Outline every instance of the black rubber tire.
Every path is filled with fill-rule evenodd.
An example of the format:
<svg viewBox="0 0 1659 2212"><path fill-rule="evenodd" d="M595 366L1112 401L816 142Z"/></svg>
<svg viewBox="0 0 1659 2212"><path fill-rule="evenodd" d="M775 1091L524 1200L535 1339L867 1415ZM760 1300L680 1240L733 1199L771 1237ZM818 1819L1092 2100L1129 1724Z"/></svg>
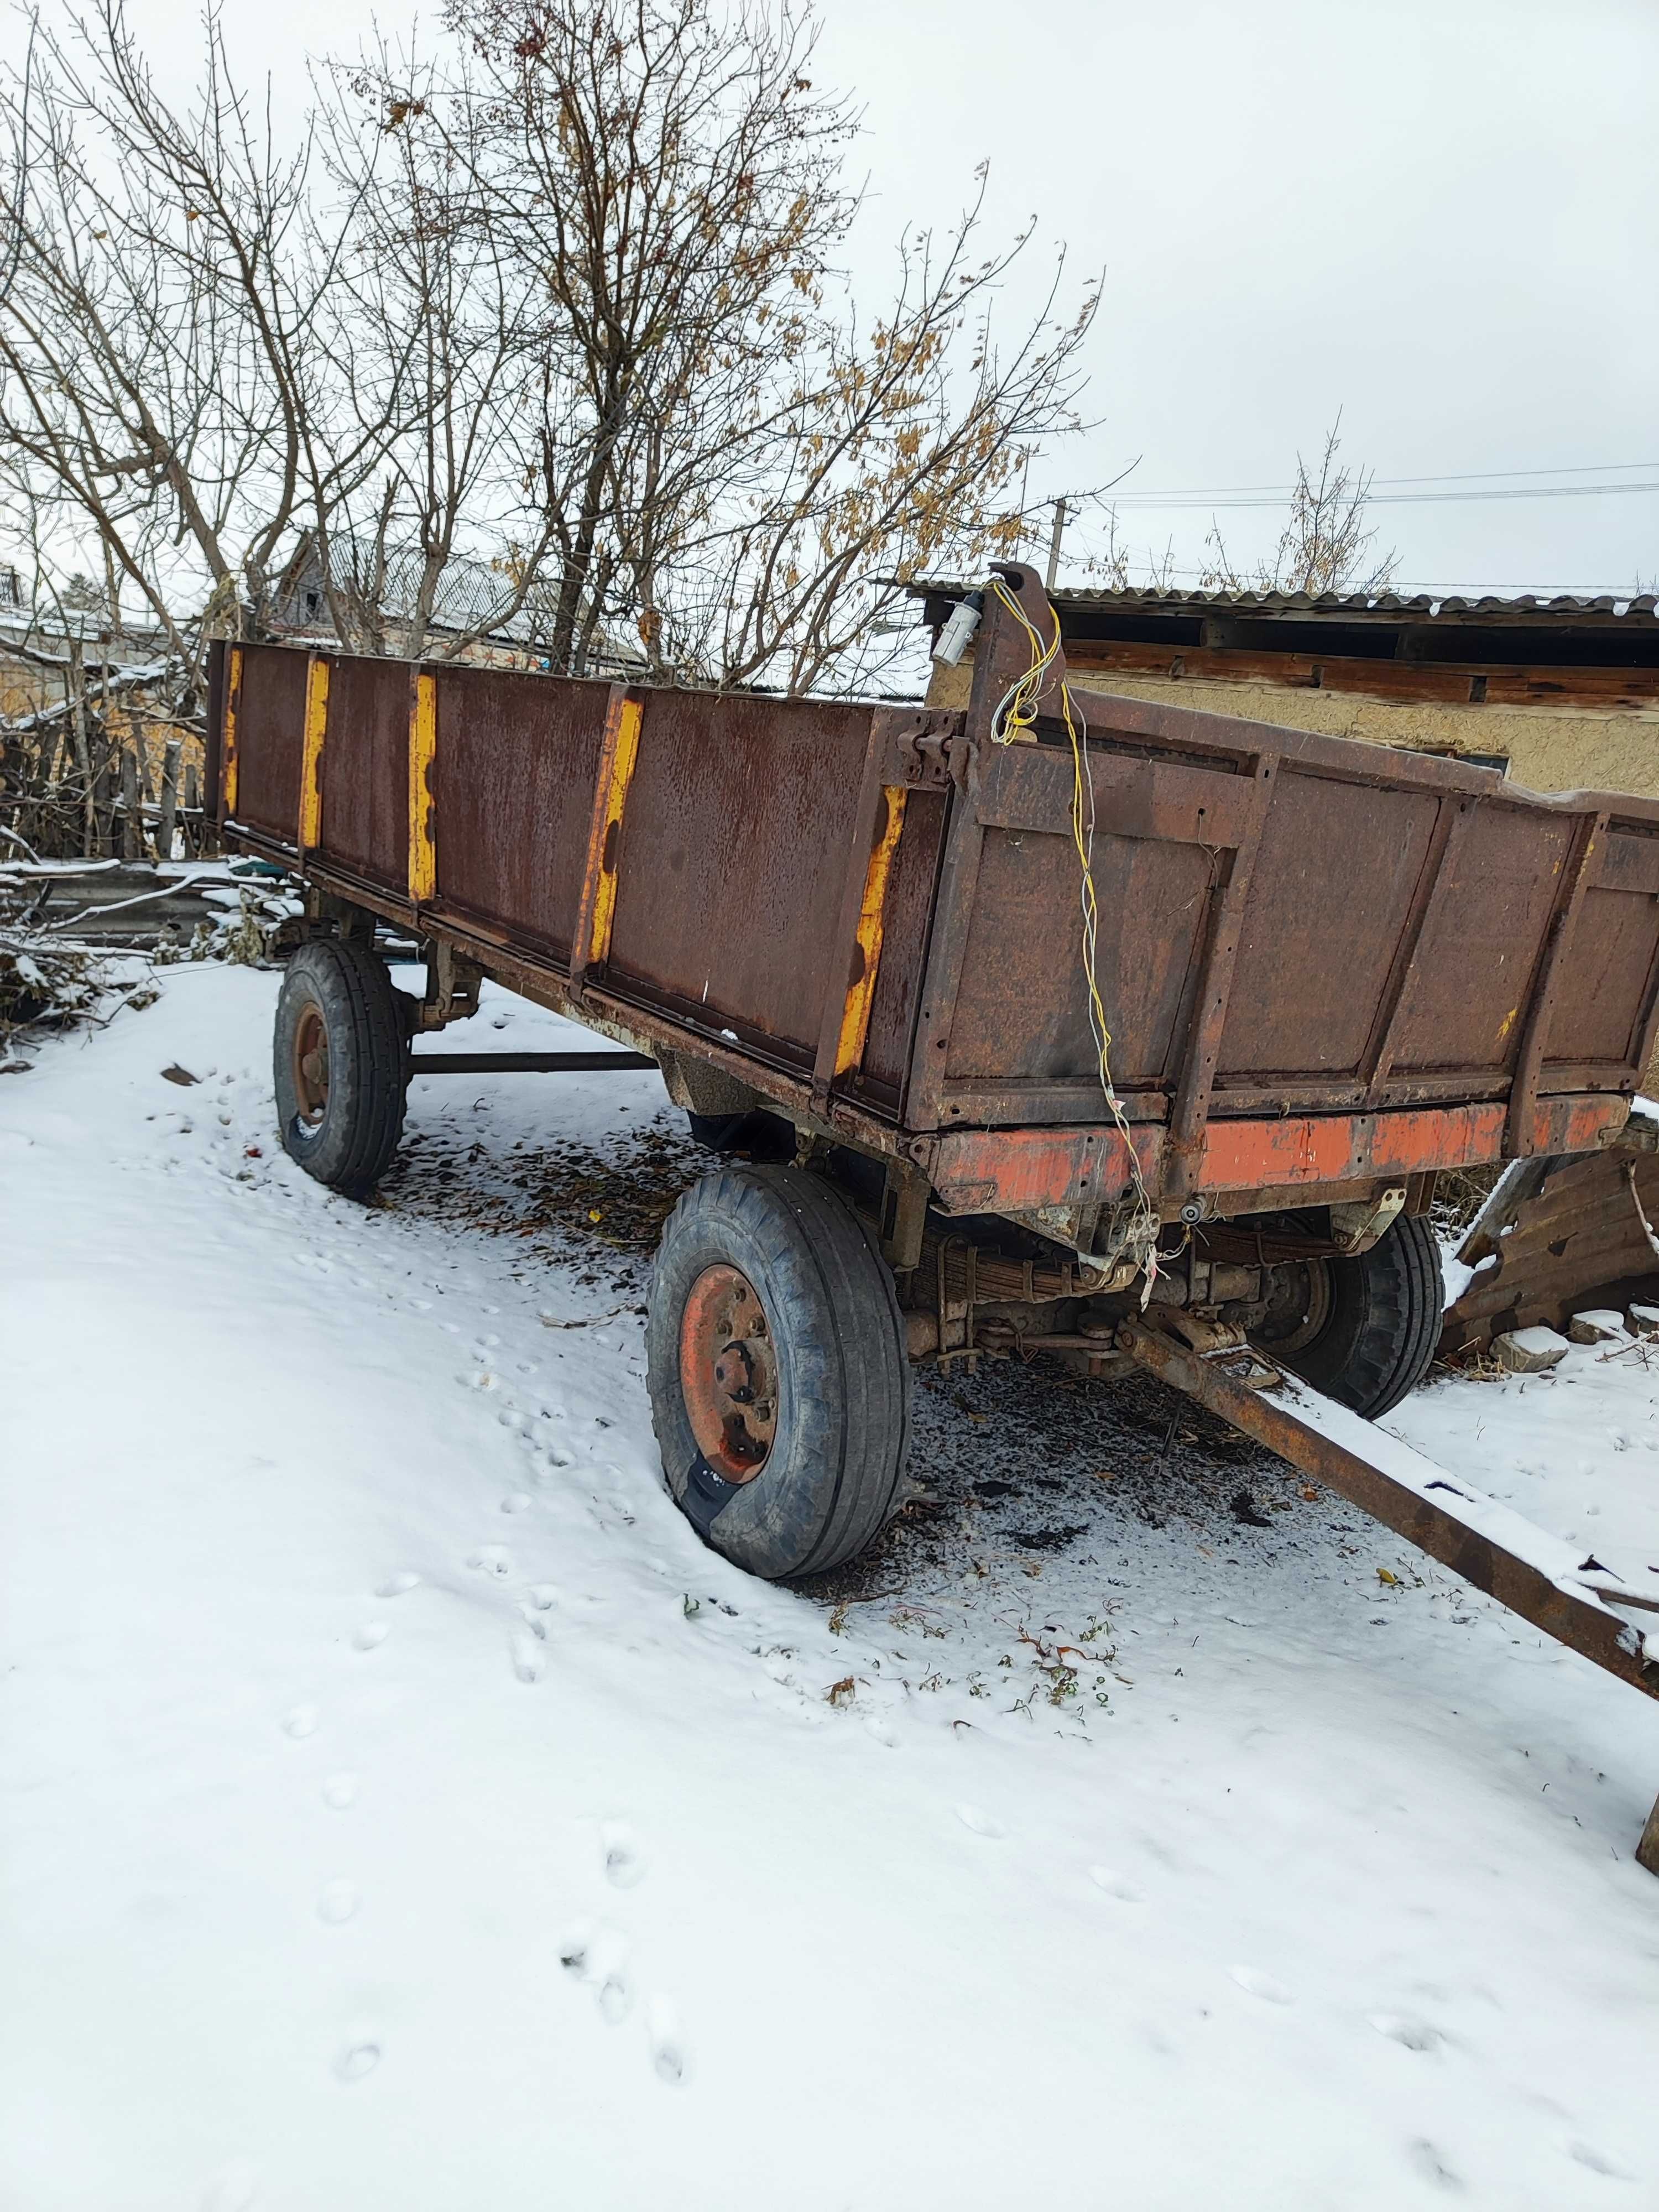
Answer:
<svg viewBox="0 0 1659 2212"><path fill-rule="evenodd" d="M372 1191L395 1155L402 1131L409 1079L409 1000L393 988L386 965L372 947L338 939L320 939L303 945L289 959L278 994L273 1044L273 1073L279 1128L284 1149L310 1175L347 1196L362 1197ZM293 1042L307 1007L315 1006L323 1018L328 1052L327 1100L319 1121L309 1128L302 1119L293 1067Z"/></svg>
<svg viewBox="0 0 1659 2212"><path fill-rule="evenodd" d="M1331 1312L1319 1335L1295 1352L1274 1355L1318 1389L1370 1419L1390 1410L1418 1384L1432 1360L1443 1320L1443 1287L1440 1250L1426 1218L1401 1216L1370 1250L1353 1258L1328 1260Z"/></svg>
<svg viewBox="0 0 1659 2212"><path fill-rule="evenodd" d="M893 1279L866 1227L822 1177L793 1167L735 1164L702 1180L683 1195L665 1226L656 1260L647 1333L647 1386L669 1490L708 1545L752 1574L775 1581L826 1571L854 1557L874 1539L898 1504L908 1449L910 1416L908 1363ZM678 1360L682 1317L692 1287L705 1269L725 1263L747 1275L766 1311L779 1370L777 1426L770 1453L758 1474L747 1483L726 1481L699 1451L686 1412Z"/></svg>

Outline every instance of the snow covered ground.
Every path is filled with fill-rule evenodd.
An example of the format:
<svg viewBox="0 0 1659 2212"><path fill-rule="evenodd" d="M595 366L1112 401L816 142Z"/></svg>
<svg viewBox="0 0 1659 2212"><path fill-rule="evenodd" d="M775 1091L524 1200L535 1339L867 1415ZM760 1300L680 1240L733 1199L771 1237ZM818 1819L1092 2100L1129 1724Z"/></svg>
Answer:
<svg viewBox="0 0 1659 2212"><path fill-rule="evenodd" d="M0 1721L0 2202L9 2212L469 2212L677 2206L692 2212L975 2212L1015 2204L1313 2212L1659 2205L1659 1887L1630 1856L1659 1781L1659 1712L1149 1382L1109 1389L1007 1372L919 1382L918 1501L874 1557L817 1590L759 1586L702 1550L661 1491L641 1380L640 1304L653 1222L700 1165L653 1075L418 1081L406 1158L373 1208L331 1197L285 1161L270 1127L268 975L204 965L168 970L159 1004L46 1048L0 1087L4 1691ZM1393 1425L1446 1464L1605 1558L1659 1561L1659 1379L1642 1351L1576 1350L1553 1377L1431 1387ZM552 1018L491 994L473 1028L503 1046L545 1042Z"/></svg>

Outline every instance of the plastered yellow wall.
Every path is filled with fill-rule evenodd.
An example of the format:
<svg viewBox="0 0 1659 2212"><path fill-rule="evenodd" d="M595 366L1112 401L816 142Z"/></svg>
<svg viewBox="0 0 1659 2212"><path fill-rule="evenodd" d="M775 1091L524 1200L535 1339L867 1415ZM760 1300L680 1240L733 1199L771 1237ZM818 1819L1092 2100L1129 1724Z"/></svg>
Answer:
<svg viewBox="0 0 1659 2212"><path fill-rule="evenodd" d="M1221 714L1379 744L1509 757L1510 780L1540 793L1578 789L1625 791L1659 798L1659 711L1607 714L1555 708L1523 708L1389 702L1308 689L1211 681L1201 678L1166 679L1079 668L1072 674L1074 688ZM954 670L934 665L927 703L945 708L966 707L973 671L967 659Z"/></svg>

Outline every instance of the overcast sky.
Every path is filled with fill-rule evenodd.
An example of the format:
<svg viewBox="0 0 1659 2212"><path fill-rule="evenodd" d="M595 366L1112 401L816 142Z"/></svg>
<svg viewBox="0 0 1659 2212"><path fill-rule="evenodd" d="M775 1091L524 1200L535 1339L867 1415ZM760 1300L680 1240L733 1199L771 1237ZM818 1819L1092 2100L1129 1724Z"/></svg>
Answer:
<svg viewBox="0 0 1659 2212"><path fill-rule="evenodd" d="M1076 271L1105 269L1090 409L1102 427L1055 460L1032 495L1103 480L1139 454L1127 491L1282 484L1340 408L1346 453L1383 479L1554 468L1563 485L1627 463L1626 480L1659 486L1659 0L829 0L816 81L845 87L865 107L870 199L852 267L874 309L892 240L917 220L944 223L972 191L975 163L991 160L991 234L1037 216L1032 264L1064 240ZM1602 496L1444 501L1377 508L1403 580L1467 588L1621 587L1659 574L1659 489ZM398 0L226 0L231 48L246 74L271 72L279 106L298 112L304 52L351 48L373 19L397 28ZM179 0L131 0L161 76L183 88L198 33ZM1135 546L1174 539L1177 563L1196 571L1208 514L1123 508L1119 526ZM1236 554L1270 548L1280 518L1270 508L1219 516Z"/></svg>

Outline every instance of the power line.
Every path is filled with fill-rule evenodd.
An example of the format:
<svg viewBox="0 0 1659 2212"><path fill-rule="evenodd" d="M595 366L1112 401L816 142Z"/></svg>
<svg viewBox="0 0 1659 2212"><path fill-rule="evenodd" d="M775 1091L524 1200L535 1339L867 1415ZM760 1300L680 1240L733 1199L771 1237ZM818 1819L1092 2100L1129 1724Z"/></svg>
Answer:
<svg viewBox="0 0 1659 2212"><path fill-rule="evenodd" d="M1452 491L1389 492L1365 491L1364 497L1366 505L1486 501L1498 500L1652 493L1659 490L1659 479L1644 482L1504 487ZM1109 503L1115 507L1142 509L1231 511L1255 508L1280 507L1290 504L1296 495L1293 487L1277 495L1143 494L1125 495Z"/></svg>
<svg viewBox="0 0 1659 2212"><path fill-rule="evenodd" d="M1631 599L1654 590L1628 578L1614 583L1538 584L1482 582L1451 584L1395 577L1379 587L1380 593L1409 590L1443 597L1477 597L1502 593L1542 598L1589 595ZM1196 579L1214 573L1213 568L1158 563L1162 574ZM1132 583L1118 588L1137 592L1159 588L1152 581L1140 585ZM1058 586L1063 596L1066 586L1063 580ZM1243 589L1273 588L1243 586Z"/></svg>
<svg viewBox="0 0 1659 2212"><path fill-rule="evenodd" d="M1494 471L1370 478L1367 481L1385 485L1430 484L1493 481L1504 477L1568 475L1576 476L1626 473L1637 470L1659 469L1659 460L1621 464L1590 464L1543 467L1515 467ZM1295 485L1272 483L1245 486L1185 488L1161 493L1133 492L1125 497L1207 499L1245 495L1294 494Z"/></svg>
<svg viewBox="0 0 1659 2212"><path fill-rule="evenodd" d="M1537 468L1523 467L1476 472L1457 472L1447 475L1377 478L1373 481L1393 484L1486 481L1511 477L1611 474L1641 469L1659 468L1659 460L1626 464L1583 465Z"/></svg>

